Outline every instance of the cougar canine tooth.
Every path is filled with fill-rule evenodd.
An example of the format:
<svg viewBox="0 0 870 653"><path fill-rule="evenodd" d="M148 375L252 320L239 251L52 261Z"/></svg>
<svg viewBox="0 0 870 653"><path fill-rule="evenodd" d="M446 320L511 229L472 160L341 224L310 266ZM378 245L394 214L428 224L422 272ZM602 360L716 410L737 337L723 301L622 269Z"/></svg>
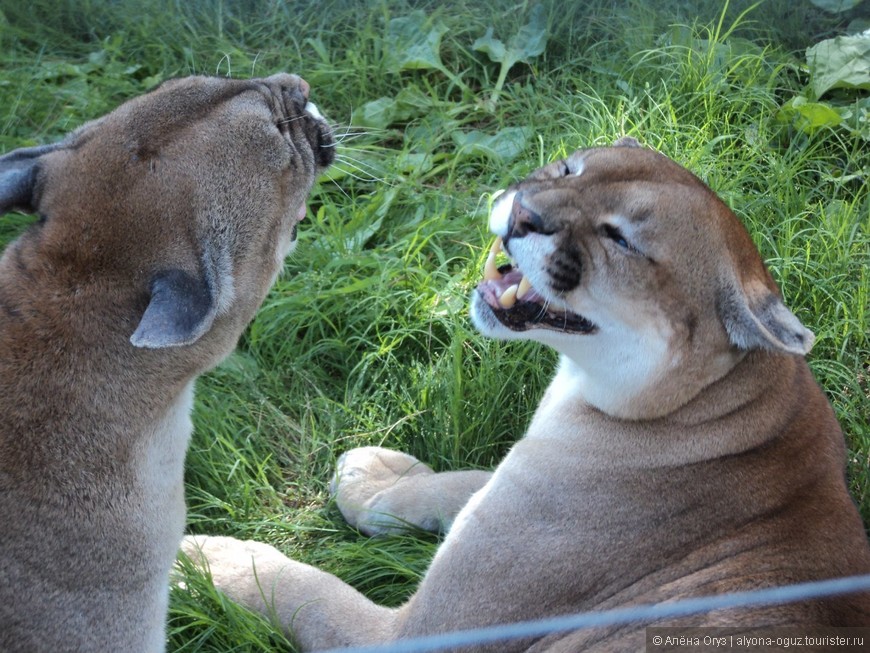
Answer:
<svg viewBox="0 0 870 653"><path fill-rule="evenodd" d="M495 262L496 256L502 249L502 241L500 237L493 242L484 267L484 280L497 280L503 278L497 267Z"/></svg>
<svg viewBox="0 0 870 653"><path fill-rule="evenodd" d="M507 288L502 294L499 299L499 304L504 308L511 308L515 305L517 298L518 285L514 284Z"/></svg>
<svg viewBox="0 0 870 653"><path fill-rule="evenodd" d="M522 299L529 291L532 287L529 281L526 276L523 276L518 286L516 294L516 299Z"/></svg>

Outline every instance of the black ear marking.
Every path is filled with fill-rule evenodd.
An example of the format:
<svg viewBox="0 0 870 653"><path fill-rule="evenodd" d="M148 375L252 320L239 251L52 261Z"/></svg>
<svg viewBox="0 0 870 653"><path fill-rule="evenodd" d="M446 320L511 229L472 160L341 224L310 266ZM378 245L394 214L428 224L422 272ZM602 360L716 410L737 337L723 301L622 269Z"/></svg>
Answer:
<svg viewBox="0 0 870 653"><path fill-rule="evenodd" d="M33 195L40 159L42 155L57 149L57 144L42 146L21 148L8 153L0 158L0 213L5 213L15 209L32 213L36 209L33 205Z"/></svg>
<svg viewBox="0 0 870 653"><path fill-rule="evenodd" d="M130 338L131 343L137 347L154 349L188 345L193 343L206 333L213 323L216 313L215 303L212 290L206 280L179 269L171 269L158 273L151 281L151 300L136 330Z"/></svg>

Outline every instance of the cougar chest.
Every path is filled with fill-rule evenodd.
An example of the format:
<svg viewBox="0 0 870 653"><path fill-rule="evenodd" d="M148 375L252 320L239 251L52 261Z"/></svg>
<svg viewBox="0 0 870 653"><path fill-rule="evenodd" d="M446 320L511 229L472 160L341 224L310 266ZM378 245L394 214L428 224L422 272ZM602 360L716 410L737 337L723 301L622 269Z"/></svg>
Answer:
<svg viewBox="0 0 870 653"><path fill-rule="evenodd" d="M175 548L184 524L183 470L186 449L193 429L190 415L193 404L194 383L190 382L174 400L162 417L147 427L138 443L139 451L133 457L137 490L141 500L142 512L140 516L143 529L160 531L153 534L161 538L168 537L166 544L167 550Z"/></svg>

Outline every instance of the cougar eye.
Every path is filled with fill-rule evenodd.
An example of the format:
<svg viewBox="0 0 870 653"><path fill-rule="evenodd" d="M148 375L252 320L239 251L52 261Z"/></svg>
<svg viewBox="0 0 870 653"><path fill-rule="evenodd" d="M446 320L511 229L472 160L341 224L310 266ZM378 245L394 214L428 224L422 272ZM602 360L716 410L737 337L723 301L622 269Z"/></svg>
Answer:
<svg viewBox="0 0 870 653"><path fill-rule="evenodd" d="M632 247L619 229L619 228L611 224L603 224L603 233L608 238L624 249L634 251Z"/></svg>

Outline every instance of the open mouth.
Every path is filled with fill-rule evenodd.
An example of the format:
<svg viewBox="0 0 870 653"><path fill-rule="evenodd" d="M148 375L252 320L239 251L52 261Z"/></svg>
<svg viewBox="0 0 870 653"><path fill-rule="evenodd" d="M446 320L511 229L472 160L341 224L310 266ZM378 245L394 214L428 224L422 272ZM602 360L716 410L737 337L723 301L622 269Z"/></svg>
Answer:
<svg viewBox="0 0 870 653"><path fill-rule="evenodd" d="M554 307L534 289L529 281L516 264L512 262L501 266L496 266L496 256L503 251L502 240L499 236L493 243L484 268L484 280L477 286L477 292L490 308L497 319L506 327L515 331L523 331L536 328L547 328L558 331L585 334L591 334L597 330L596 326L581 315L559 308Z"/></svg>

